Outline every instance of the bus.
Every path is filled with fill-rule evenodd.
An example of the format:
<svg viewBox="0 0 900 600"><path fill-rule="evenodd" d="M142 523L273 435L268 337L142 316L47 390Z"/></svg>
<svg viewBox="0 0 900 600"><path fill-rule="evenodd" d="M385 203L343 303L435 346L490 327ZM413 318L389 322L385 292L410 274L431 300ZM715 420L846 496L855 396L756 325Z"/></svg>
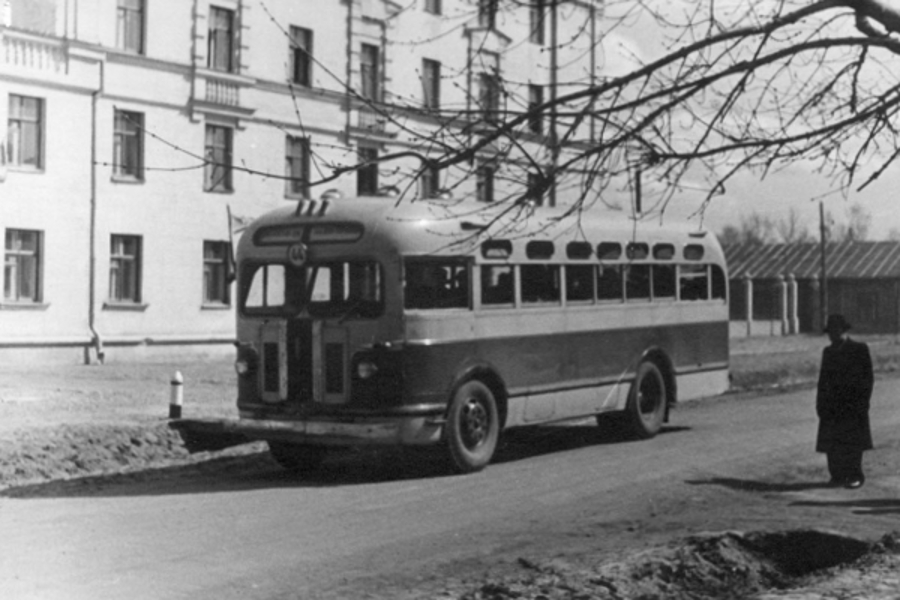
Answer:
<svg viewBox="0 0 900 600"><path fill-rule="evenodd" d="M728 387L728 317L726 264L716 237L706 232L585 214L566 215L564 209L531 209L460 200L404 202L382 197L306 200L266 213L244 231L236 252L237 310L237 417L229 419L173 421L188 445L215 438L265 441L274 460L295 472L314 469L334 448L365 445L438 446L455 472L475 472L491 462L501 434L510 428L583 418L614 419L635 438L652 438L667 420L676 401L719 394Z"/></svg>

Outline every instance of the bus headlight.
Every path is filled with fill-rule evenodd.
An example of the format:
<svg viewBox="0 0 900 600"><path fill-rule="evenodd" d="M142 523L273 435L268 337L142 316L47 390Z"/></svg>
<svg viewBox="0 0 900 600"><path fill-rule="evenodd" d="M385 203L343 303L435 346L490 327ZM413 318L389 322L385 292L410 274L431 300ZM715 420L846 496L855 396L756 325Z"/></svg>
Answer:
<svg viewBox="0 0 900 600"><path fill-rule="evenodd" d="M377 365L373 361L367 360L363 360L358 363L357 368L357 373L359 378L363 380L369 379L377 373L378 369Z"/></svg>
<svg viewBox="0 0 900 600"><path fill-rule="evenodd" d="M239 360L241 359L235 361L234 366L236 373L240 376L244 376L249 374L251 369L250 365L247 360Z"/></svg>

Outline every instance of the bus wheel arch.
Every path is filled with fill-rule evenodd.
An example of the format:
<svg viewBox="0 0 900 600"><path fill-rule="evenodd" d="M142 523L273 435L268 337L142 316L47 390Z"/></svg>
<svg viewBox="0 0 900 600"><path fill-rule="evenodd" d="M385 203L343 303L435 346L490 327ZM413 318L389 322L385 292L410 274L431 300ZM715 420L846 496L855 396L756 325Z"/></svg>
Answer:
<svg viewBox="0 0 900 600"><path fill-rule="evenodd" d="M459 473L469 473L481 470L491 461L498 445L501 426L505 417L505 397L497 381L484 373L470 375L456 383L450 395L443 434L443 438L452 469Z"/></svg>

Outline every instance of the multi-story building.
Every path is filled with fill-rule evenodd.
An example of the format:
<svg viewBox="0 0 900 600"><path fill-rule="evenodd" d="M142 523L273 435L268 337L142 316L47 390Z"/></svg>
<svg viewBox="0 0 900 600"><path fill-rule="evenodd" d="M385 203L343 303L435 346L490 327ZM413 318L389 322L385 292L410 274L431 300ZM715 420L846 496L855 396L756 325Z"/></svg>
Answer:
<svg viewBox="0 0 900 600"><path fill-rule="evenodd" d="M336 189L347 199L393 185L410 198L432 196L445 188L489 202L515 196L527 185L542 190L536 204L558 202L559 181L541 188L538 171L522 177L500 175L514 156L494 143L443 170L414 156L447 157L486 128L555 99L561 81L585 83L597 77L598 51L591 33L601 15L601 1L397 0L0 0L0 227L5 241L2 297L0 301L0 353L32 359L37 353L96 361L105 355L143 356L162 348L227 349L234 336L234 288L229 281L230 251L241 222L277 206ZM528 117L515 132L516 146L528 145L540 162L558 161L554 110ZM590 141L590 123L578 141ZM378 162L398 152L402 158Z"/></svg>

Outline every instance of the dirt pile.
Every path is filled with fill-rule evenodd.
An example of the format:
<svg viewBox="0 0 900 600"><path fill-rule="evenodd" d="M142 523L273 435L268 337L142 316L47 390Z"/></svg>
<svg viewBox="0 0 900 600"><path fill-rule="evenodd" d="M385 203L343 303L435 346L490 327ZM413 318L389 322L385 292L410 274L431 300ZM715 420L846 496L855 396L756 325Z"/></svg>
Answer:
<svg viewBox="0 0 900 600"><path fill-rule="evenodd" d="M628 556L620 561L595 565L576 565L563 561L540 563L520 558L521 575L489 580L473 590L456 597L466 600L556 600L621 599L716 600L741 598L813 600L838 597L871 598L896 598L900 590L900 533L890 534L875 545L836 534L812 530L781 532L729 532L698 535Z"/></svg>
<svg viewBox="0 0 900 600"><path fill-rule="evenodd" d="M21 486L88 476L113 474L192 463L210 459L210 453L188 454L177 432L170 429L165 421L143 424L80 424L60 425L50 428L19 430L0 438L0 490ZM260 451L258 447L247 446L243 451Z"/></svg>

